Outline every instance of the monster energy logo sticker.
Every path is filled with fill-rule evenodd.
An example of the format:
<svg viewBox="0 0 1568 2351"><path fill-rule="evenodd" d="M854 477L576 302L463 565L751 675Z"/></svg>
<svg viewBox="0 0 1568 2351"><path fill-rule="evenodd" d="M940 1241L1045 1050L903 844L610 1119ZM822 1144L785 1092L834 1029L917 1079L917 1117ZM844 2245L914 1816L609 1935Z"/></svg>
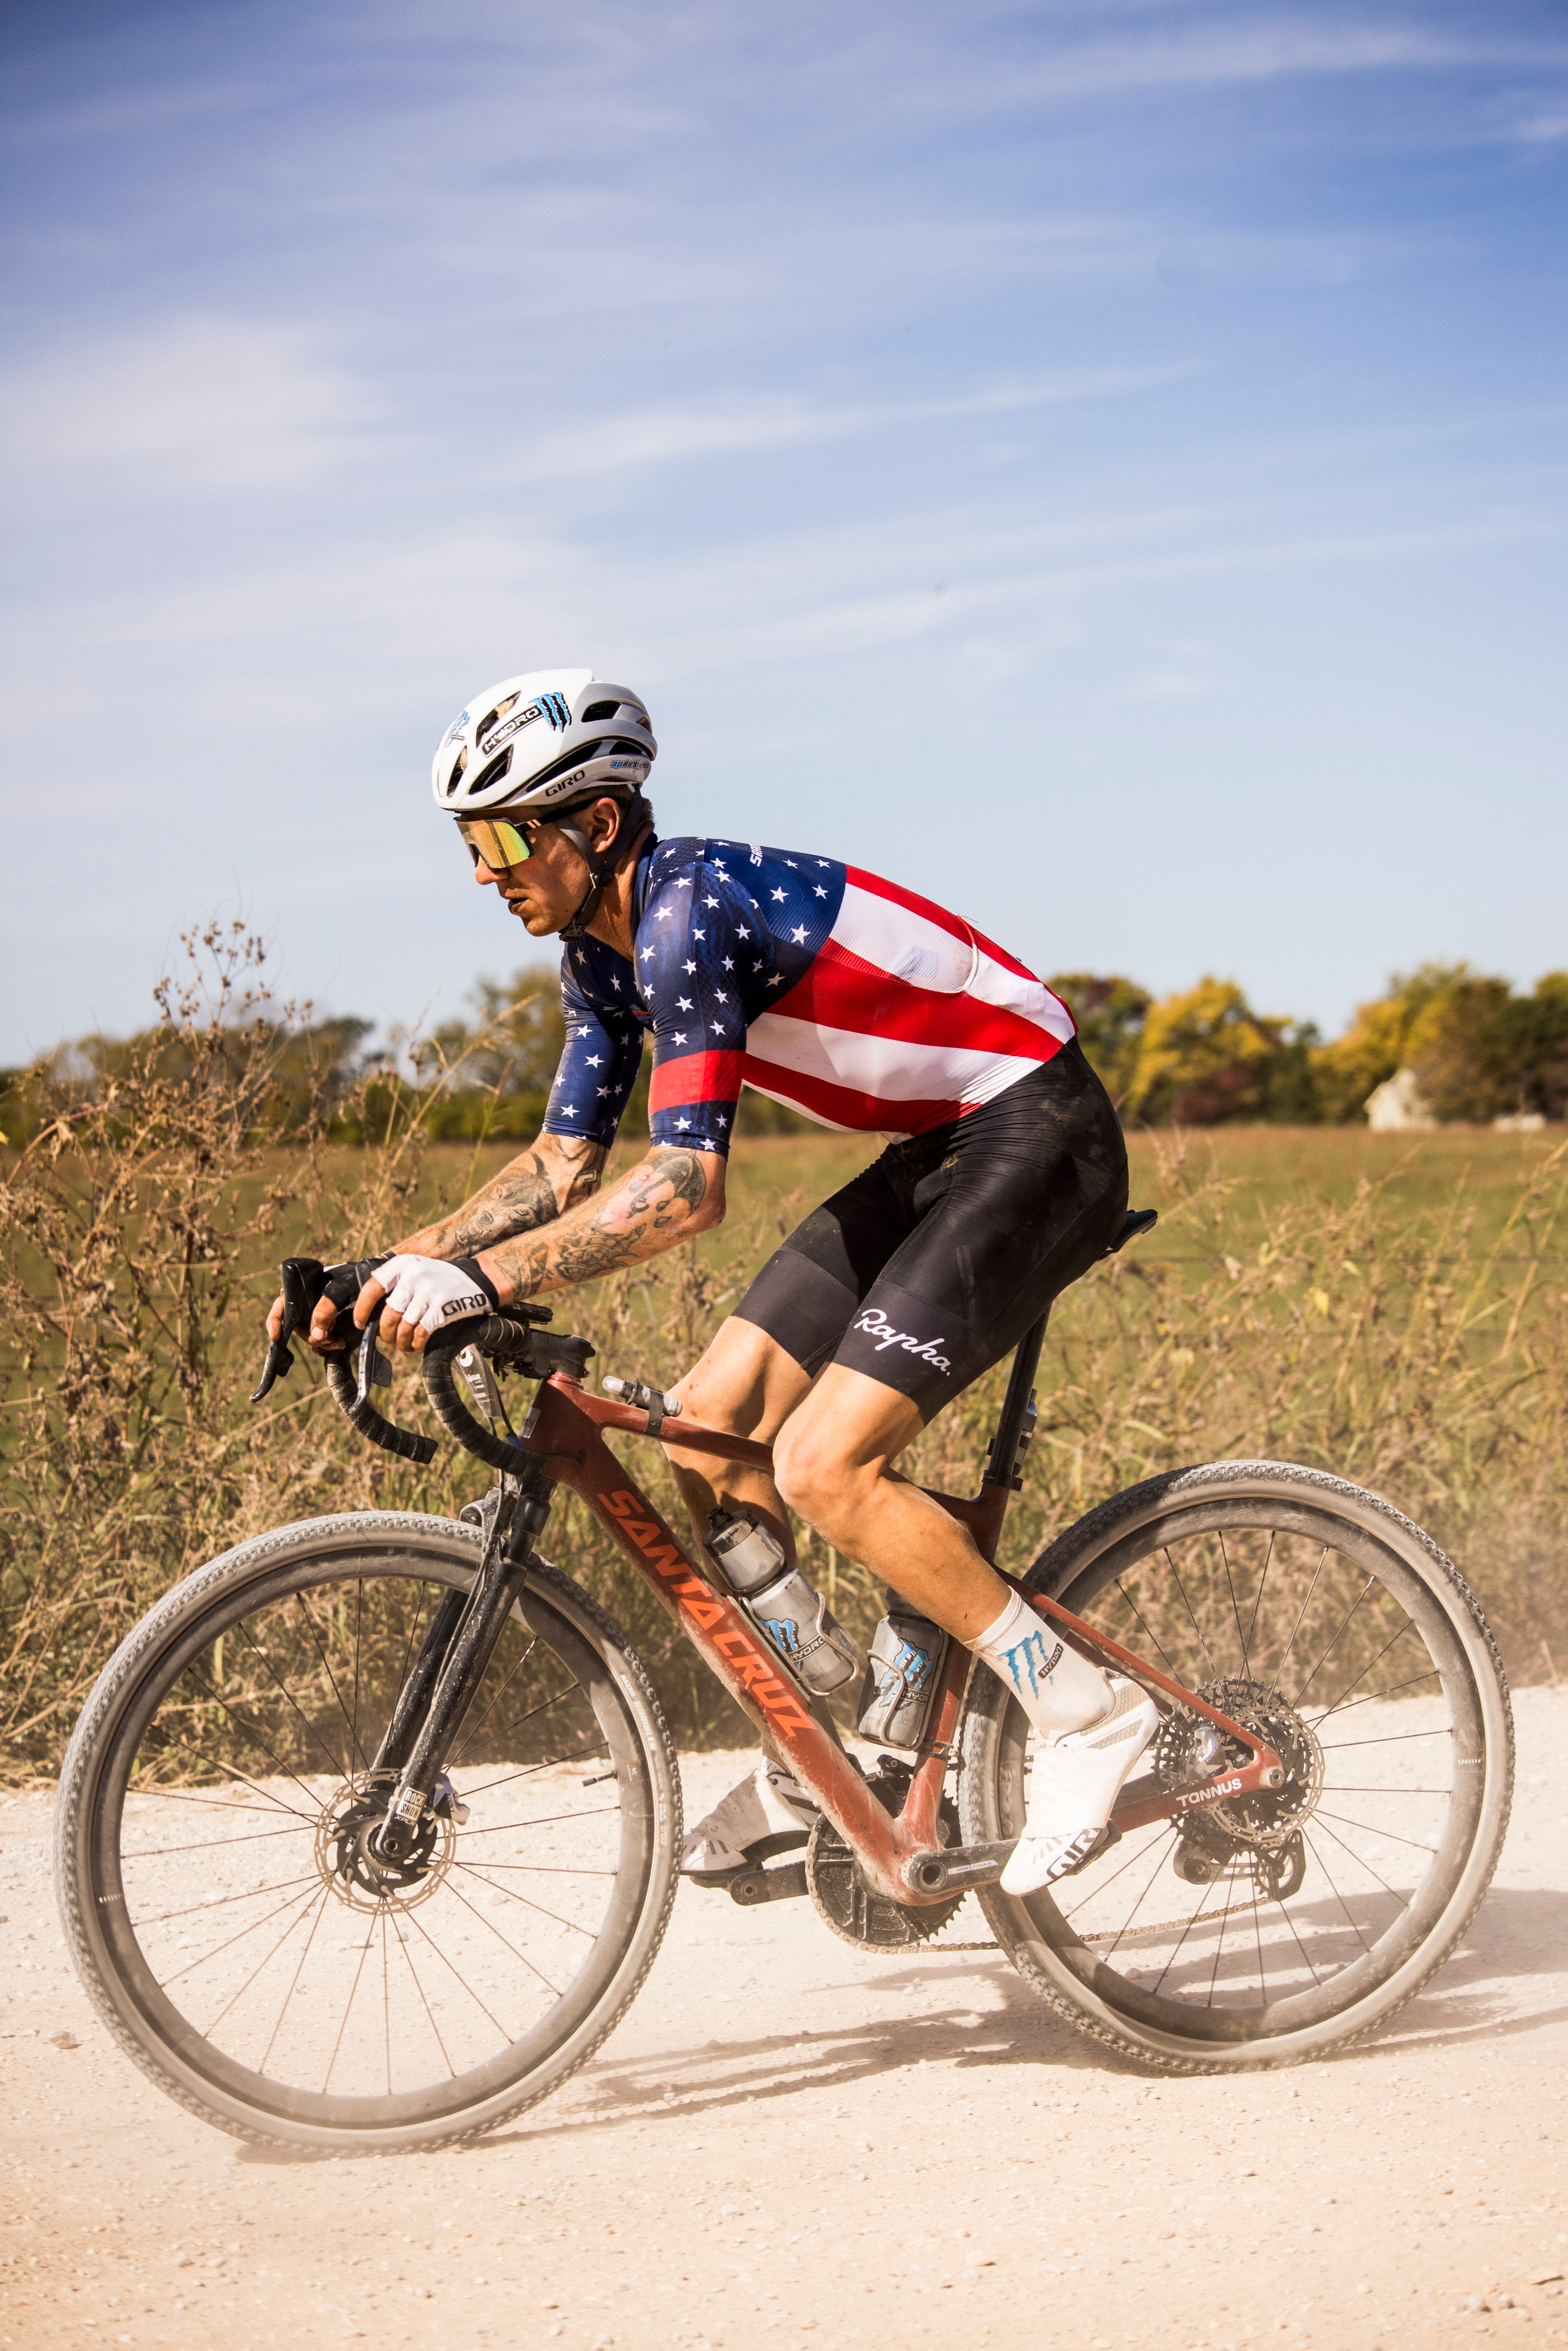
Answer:
<svg viewBox="0 0 1568 2351"><path fill-rule="evenodd" d="M1041 1682L1048 1682L1065 1652L1060 1640L1047 1656L1044 1634L1035 1629L1024 1640L1003 1653L1015 1689L1021 1695L1023 1685L1021 1675L1027 1671L1031 1696L1038 1696Z"/></svg>

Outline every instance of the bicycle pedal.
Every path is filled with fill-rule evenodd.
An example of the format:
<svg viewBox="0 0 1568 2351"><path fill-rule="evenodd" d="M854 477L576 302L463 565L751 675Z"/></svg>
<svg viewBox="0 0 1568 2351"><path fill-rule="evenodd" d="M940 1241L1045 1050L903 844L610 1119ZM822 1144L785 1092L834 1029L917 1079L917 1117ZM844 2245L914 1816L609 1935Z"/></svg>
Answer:
<svg viewBox="0 0 1568 2351"><path fill-rule="evenodd" d="M775 1868L747 1867L734 1873L730 1879L728 1888L731 1899L743 1907L754 1907L760 1904L805 1896L808 1892L805 1864L801 1862Z"/></svg>

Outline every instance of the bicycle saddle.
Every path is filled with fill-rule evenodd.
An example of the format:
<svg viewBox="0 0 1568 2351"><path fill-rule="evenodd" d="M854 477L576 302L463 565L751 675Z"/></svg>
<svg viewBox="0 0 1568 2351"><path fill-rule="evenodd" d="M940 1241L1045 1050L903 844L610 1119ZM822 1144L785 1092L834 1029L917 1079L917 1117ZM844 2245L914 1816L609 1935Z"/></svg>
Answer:
<svg viewBox="0 0 1568 2351"><path fill-rule="evenodd" d="M1128 1243L1152 1229L1157 1222L1158 1211L1155 1209L1134 1210L1129 1208L1115 1236L1103 1254L1107 1257L1119 1251Z"/></svg>

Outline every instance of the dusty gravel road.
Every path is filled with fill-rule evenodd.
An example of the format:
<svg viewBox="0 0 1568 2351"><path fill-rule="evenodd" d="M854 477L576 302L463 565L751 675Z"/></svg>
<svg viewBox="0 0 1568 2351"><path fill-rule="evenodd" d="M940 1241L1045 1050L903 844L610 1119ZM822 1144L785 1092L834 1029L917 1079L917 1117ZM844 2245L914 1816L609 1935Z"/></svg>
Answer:
<svg viewBox="0 0 1568 2351"><path fill-rule="evenodd" d="M66 1965L47 1877L49 1800L40 1793L0 1804L0 1946L4 1950L0 2342L28 2351L86 2344L217 2347L371 2341L460 2351L476 2345L725 2346L736 2351L1050 2342L1069 2351L1263 2346L1397 2346L1568 2333L1568 2189L1563 2151L1568 2044L1568 1688L1520 1695L1520 1795L1498 1882L1462 1951L1384 2040L1301 2071L1228 2081L1153 2081L1117 2066L1051 2018L995 1953L945 1952L944 1943L985 1932L971 1904L924 1955L876 1960L834 1941L802 1901L750 1912L685 1887L653 1977L616 2036L561 2095L476 2149L387 2160L296 2160L235 2144L169 2105L110 2045ZM732 1782L737 1758L707 1755L685 1765L688 1818Z"/></svg>

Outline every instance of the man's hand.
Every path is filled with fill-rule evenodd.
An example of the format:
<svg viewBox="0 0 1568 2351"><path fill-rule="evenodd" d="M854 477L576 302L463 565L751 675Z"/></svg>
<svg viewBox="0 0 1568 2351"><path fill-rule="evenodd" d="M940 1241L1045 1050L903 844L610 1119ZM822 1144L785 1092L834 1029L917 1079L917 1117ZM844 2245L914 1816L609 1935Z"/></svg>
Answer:
<svg viewBox="0 0 1568 2351"><path fill-rule="evenodd" d="M399 1254L387 1260L361 1290L354 1308L354 1322L362 1331L385 1301L379 1327L382 1342L403 1352L423 1352L430 1338L458 1321L488 1314L499 1303L496 1288L474 1259L459 1259L449 1262L413 1254Z"/></svg>
<svg viewBox="0 0 1568 2351"><path fill-rule="evenodd" d="M348 1336L336 1336L335 1328L340 1312L353 1302L374 1270L391 1261L385 1254L367 1259L344 1261L321 1268L325 1282L307 1331L297 1328L290 1335L300 1336L318 1354L343 1351L351 1342ZM269 1338L276 1343L283 1336L287 1312L287 1298L280 1293L268 1313L266 1325Z"/></svg>
<svg viewBox="0 0 1568 2351"><path fill-rule="evenodd" d="M318 1353L342 1351L345 1342L332 1336L332 1326L340 1310L324 1295L313 1311L311 1322L308 1332L296 1331L289 1335L301 1338ZM287 1304L280 1292L268 1313L266 1325L269 1339L276 1343L282 1337Z"/></svg>

